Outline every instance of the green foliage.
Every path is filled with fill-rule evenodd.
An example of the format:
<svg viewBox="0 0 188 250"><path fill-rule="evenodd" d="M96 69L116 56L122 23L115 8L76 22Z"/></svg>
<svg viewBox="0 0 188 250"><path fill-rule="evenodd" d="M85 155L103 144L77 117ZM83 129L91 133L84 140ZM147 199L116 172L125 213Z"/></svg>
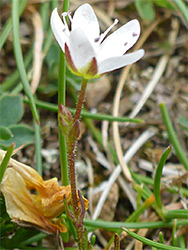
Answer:
<svg viewBox="0 0 188 250"><path fill-rule="evenodd" d="M24 144L27 145L33 143L34 139L34 133L33 129L29 126L24 124L16 124L9 127L9 128L13 135L14 136L10 139L5 141L0 142L0 146L5 149L11 144L14 143L16 143L16 147L19 147Z"/></svg>
<svg viewBox="0 0 188 250"><path fill-rule="evenodd" d="M135 3L135 5L137 9L139 14L143 19L150 20L154 20L155 16L155 12L153 4L153 1L149 0L136 0Z"/></svg>
<svg viewBox="0 0 188 250"><path fill-rule="evenodd" d="M22 101L20 96L5 95L0 98L1 115L0 113L1 120L0 118L0 125L6 127L15 124L20 121L23 115L23 106Z"/></svg>
<svg viewBox="0 0 188 250"><path fill-rule="evenodd" d="M169 146L165 151L161 157L160 161L159 162L158 166L156 170L154 181L154 192L156 203L159 209L162 209L162 203L160 193L160 185L162 176L162 172L164 165L165 164L168 157L171 151L171 147Z"/></svg>
<svg viewBox="0 0 188 250"><path fill-rule="evenodd" d="M23 124L17 124L22 118L24 113L23 104L21 97L18 95L4 95L0 97L0 105L1 109L0 118L0 147L4 149L7 149L12 143L16 143L16 147L18 147L24 144L29 144L33 142L34 140L34 132L30 126Z"/></svg>
<svg viewBox="0 0 188 250"><path fill-rule="evenodd" d="M173 10L176 8L167 0L135 0L135 5L139 14L141 17L141 18L146 20L153 21L155 18L155 5L159 6L160 7L169 9Z"/></svg>
<svg viewBox="0 0 188 250"><path fill-rule="evenodd" d="M146 238L136 234L136 233L130 231L125 228L122 229L132 237L140 241L146 245L157 248L157 249L164 250L187 250L184 248L182 248L171 246L166 245L161 243L155 242Z"/></svg>
<svg viewBox="0 0 188 250"><path fill-rule="evenodd" d="M2 181L2 180L7 167L10 159L14 149L14 146L16 145L12 144L8 149L4 157L3 155L0 157L3 157L3 159L0 159L1 162L0 167L0 186Z"/></svg>
<svg viewBox="0 0 188 250"><path fill-rule="evenodd" d="M2 126L0 126L0 140L8 140L13 136L11 130L9 128Z"/></svg>

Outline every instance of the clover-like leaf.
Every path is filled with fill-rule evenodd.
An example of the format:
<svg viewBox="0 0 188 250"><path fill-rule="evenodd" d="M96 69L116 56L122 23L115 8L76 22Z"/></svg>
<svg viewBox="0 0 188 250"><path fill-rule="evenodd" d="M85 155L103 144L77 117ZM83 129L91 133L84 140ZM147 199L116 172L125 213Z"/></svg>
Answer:
<svg viewBox="0 0 188 250"><path fill-rule="evenodd" d="M12 133L9 128L2 126L0 126L0 140L7 140L11 139L12 135L13 137Z"/></svg>
<svg viewBox="0 0 188 250"><path fill-rule="evenodd" d="M0 125L6 127L15 124L19 121L20 121L23 115L23 104L20 96L16 95L2 95L4 96L0 97L0 105L1 109L0 116Z"/></svg>
<svg viewBox="0 0 188 250"><path fill-rule="evenodd" d="M16 148L17 148L22 145L25 144L27 145L33 143L34 139L34 132L30 126L22 124L17 124L19 125L13 125L9 127L10 130L13 135L14 136L10 139L5 141L1 141L0 143L0 147L4 148L2 149L8 149L6 148L12 144L12 143L16 143Z"/></svg>

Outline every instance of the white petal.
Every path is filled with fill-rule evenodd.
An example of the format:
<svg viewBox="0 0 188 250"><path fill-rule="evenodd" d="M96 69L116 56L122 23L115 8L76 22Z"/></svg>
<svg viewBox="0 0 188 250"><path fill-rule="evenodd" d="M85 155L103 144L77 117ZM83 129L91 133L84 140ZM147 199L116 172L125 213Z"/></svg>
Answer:
<svg viewBox="0 0 188 250"><path fill-rule="evenodd" d="M93 57L95 57L95 53L93 47L84 33L80 28L78 28L71 32L69 39L69 48L72 59L74 64L78 70L80 70L85 67L86 67L88 63L92 60Z"/></svg>
<svg viewBox="0 0 188 250"><path fill-rule="evenodd" d="M96 16L91 6L87 3L82 5L75 11L72 22L72 30L74 30L78 28L81 28L90 41L94 42L95 39L99 37L100 30L99 28L99 24Z"/></svg>
<svg viewBox="0 0 188 250"><path fill-rule="evenodd" d="M133 63L139 60L144 54L144 50L141 49L141 50L118 57L112 57L104 60L99 63L98 68L98 73L100 76L100 74L115 70L125 66Z"/></svg>
<svg viewBox="0 0 188 250"><path fill-rule="evenodd" d="M139 37L140 33L140 25L138 21L137 20L133 20L129 22L121 27L116 31L106 38L102 44L101 45L99 54L99 60L103 60L110 57L119 56L123 55L123 54L135 44Z"/></svg>
<svg viewBox="0 0 188 250"><path fill-rule="evenodd" d="M67 32L68 32L66 27L63 23L57 11L57 8L55 8L52 13L51 18L51 27L54 35L61 48L63 51L64 53L64 46L66 42L67 44L68 40L68 36L64 33Z"/></svg>

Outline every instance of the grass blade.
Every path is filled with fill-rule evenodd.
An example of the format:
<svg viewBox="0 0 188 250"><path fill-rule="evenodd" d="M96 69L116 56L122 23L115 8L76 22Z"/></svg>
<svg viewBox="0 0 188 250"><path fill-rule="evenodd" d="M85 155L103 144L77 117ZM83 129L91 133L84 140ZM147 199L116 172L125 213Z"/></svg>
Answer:
<svg viewBox="0 0 188 250"><path fill-rule="evenodd" d="M144 237L140 236L135 233L130 231L125 228L122 227L123 230L132 237L136 239L149 246L154 247L161 250L186 250L185 248L183 249L178 247L168 246L164 244L156 242L155 242Z"/></svg>
<svg viewBox="0 0 188 250"><path fill-rule="evenodd" d="M38 115L34 100L33 96L31 92L29 83L28 81L26 72L23 60L23 58L20 41L19 34L19 7L20 1L16 0L13 0L12 5L12 12L13 30L13 42L14 52L16 60L16 62L19 72L22 82L25 93L27 96L29 100L30 105L33 116L36 122L39 123Z"/></svg>
<svg viewBox="0 0 188 250"><path fill-rule="evenodd" d="M183 1L184 0L172 0L172 1L180 11L185 19L185 20L188 25L188 9L186 5Z"/></svg>
<svg viewBox="0 0 188 250"><path fill-rule="evenodd" d="M0 50L1 50L10 32L12 28L12 19L10 18L6 23L2 32L0 36ZM28 0L22 0L19 6L19 14L20 16L23 11L26 5L27 1Z"/></svg>
<svg viewBox="0 0 188 250"><path fill-rule="evenodd" d="M162 174L162 171L165 163L171 151L171 147L169 146L165 151L162 156L160 160L155 174L154 183L154 192L156 203L159 209L163 208L162 207L162 203L160 195L160 186Z"/></svg>
<svg viewBox="0 0 188 250"><path fill-rule="evenodd" d="M144 228L153 229L160 228L158 229L164 228L173 227L174 222L172 221L164 221L146 222L111 222L100 220L96 220L86 219L84 220L84 224L87 228L88 227L95 229L103 229L111 231L118 231L116 230L121 229L122 226L129 229L139 229ZM184 219L180 220L177 220L177 226L188 226L188 220Z"/></svg>
<svg viewBox="0 0 188 250"><path fill-rule="evenodd" d="M160 108L163 120L166 127L167 132L169 137L169 139L174 148L176 153L179 160L184 166L187 171L188 169L188 160L185 153L178 140L176 133L174 129L171 121L168 112L166 105L163 101L159 106L160 106Z"/></svg>
<svg viewBox="0 0 188 250"><path fill-rule="evenodd" d="M9 161L13 152L15 146L14 142L8 149L1 163L0 168L0 186L2 181L2 180L7 167Z"/></svg>
<svg viewBox="0 0 188 250"><path fill-rule="evenodd" d="M130 122L139 123L143 123L143 120L141 119L134 119L126 117L115 117L111 115L110 115L99 113L94 114L89 112L90 111L83 110L81 111L81 115L83 118L87 118L97 120L106 120L112 122ZM37 107L43 108L50 111L54 112L58 112L58 107L56 104L52 104L44 101L39 100L35 100L37 101L35 102ZM73 108L69 108L70 112L74 114L75 113L75 109ZM28 100L24 99L25 104L26 103L29 103Z"/></svg>

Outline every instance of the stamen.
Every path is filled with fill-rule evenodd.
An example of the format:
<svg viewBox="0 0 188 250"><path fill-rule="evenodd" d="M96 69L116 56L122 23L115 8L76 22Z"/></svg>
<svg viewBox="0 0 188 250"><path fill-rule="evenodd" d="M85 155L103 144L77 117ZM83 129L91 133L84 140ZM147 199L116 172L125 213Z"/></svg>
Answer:
<svg viewBox="0 0 188 250"><path fill-rule="evenodd" d="M118 19L115 19L113 23L105 32L100 35L100 37L99 41L101 42L106 36L113 27L118 23Z"/></svg>
<svg viewBox="0 0 188 250"><path fill-rule="evenodd" d="M66 16L68 16L68 12L64 12L63 14L62 12L63 22L66 28L66 30L69 30L66 20Z"/></svg>
<svg viewBox="0 0 188 250"><path fill-rule="evenodd" d="M67 32L69 33L67 34L68 36L70 32L69 32L69 28L66 20L67 15L69 19L72 24L72 21L71 12L69 11L67 12L62 13L63 20L64 26L65 24L65 29L62 31L66 33Z"/></svg>

